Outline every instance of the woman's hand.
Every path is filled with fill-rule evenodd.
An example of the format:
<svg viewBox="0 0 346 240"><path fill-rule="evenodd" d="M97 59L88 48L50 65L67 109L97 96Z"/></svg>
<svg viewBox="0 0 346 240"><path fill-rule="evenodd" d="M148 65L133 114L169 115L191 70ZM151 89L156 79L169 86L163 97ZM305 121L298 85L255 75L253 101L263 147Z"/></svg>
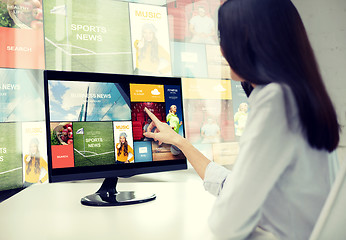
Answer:
<svg viewBox="0 0 346 240"><path fill-rule="evenodd" d="M144 47L145 41L143 37L142 39L138 41L137 47L140 49Z"/></svg>
<svg viewBox="0 0 346 240"><path fill-rule="evenodd" d="M166 123L161 122L157 117L146 108L145 107L145 111L153 121L148 125L147 132L143 134L148 138L152 138L156 141L159 141L159 145L163 142L174 145L180 149L194 168L201 178L204 179L205 172L207 165L211 162L207 158L192 145L189 141L178 134ZM150 131L156 126L154 133Z"/></svg>
<svg viewBox="0 0 346 240"><path fill-rule="evenodd" d="M148 138L152 138L156 141L159 141L160 146L163 142L169 144L177 145L177 144L181 139L182 141L182 137L178 134L166 123L161 122L155 115L146 108L145 107L145 111L152 120L152 121L148 127L146 133L145 131L144 136ZM154 132L154 133L151 132L153 128L156 128Z"/></svg>

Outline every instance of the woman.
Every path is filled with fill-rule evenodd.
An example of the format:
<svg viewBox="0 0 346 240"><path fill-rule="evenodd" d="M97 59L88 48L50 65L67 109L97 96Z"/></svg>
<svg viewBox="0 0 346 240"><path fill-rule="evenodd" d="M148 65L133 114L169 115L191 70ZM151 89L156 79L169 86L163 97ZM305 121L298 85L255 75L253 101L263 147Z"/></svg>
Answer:
<svg viewBox="0 0 346 240"><path fill-rule="evenodd" d="M27 187L32 185L36 183L42 183L48 180L48 170L47 163L41 156L39 150L39 142L37 138L33 138L30 142L30 146L29 149L30 153L25 155L24 157L25 171L25 180L23 186L23 187ZM45 171L45 175L41 176L42 167ZM40 176L42 177L40 180Z"/></svg>
<svg viewBox="0 0 346 240"><path fill-rule="evenodd" d="M178 135L167 125L158 121L151 113L146 110L153 120L153 126L157 127L156 133L146 133L146 135L159 141L174 144L181 149L194 168L204 181L205 188L217 197L209 221L209 225L215 234L228 239L244 239L258 226L270 231L280 239L308 239L330 189L327 155L337 147L339 140L339 127L335 111L325 88L303 24L296 9L290 0L228 0L219 8L219 31L221 49L231 68L233 80L240 81L249 95L250 112L248 116L247 123L240 141L240 151L232 172L208 160L185 139Z"/></svg>
<svg viewBox="0 0 346 240"><path fill-rule="evenodd" d="M117 163L129 163L134 161L134 154L133 150L130 145L129 147L126 137L127 139L127 135L125 132L121 132L119 136L119 143L116 144L117 151L117 155L116 160L117 158Z"/></svg>
<svg viewBox="0 0 346 240"><path fill-rule="evenodd" d="M136 68L135 73L140 74L148 74L169 75L171 72L170 57L167 51L160 45L158 40L156 36L156 30L155 26L151 23L145 23L142 28L142 39L134 41L134 46L136 50Z"/></svg>
<svg viewBox="0 0 346 240"><path fill-rule="evenodd" d="M166 118L166 122L169 123L169 124L176 133L179 133L179 130L182 124L182 121L179 120L179 118L176 113L177 112L177 108L176 105L171 105L169 111L169 112Z"/></svg>

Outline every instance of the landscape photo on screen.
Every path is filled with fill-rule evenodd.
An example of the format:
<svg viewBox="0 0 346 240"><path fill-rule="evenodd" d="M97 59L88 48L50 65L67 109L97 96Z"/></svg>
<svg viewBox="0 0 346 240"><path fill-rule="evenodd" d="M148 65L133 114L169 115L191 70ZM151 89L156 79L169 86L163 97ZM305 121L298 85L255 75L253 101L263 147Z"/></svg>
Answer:
<svg viewBox="0 0 346 240"><path fill-rule="evenodd" d="M49 86L50 100L49 104L51 109L50 116L50 121L125 121L131 119L130 103L129 98L118 83L89 82L65 81L49 81Z"/></svg>

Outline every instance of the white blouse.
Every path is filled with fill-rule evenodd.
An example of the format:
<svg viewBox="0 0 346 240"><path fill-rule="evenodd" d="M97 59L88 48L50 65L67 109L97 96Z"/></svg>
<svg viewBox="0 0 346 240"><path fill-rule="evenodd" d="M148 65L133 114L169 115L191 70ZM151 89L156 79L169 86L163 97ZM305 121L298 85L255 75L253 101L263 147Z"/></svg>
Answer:
<svg viewBox="0 0 346 240"><path fill-rule="evenodd" d="M204 186L206 190L217 196L209 221L210 226L215 235L228 239L245 239L258 226L272 233L280 239L308 239L328 194L330 189L327 151L317 150L311 147L302 133L298 110L290 88L274 83L263 86L258 86L254 89L249 98L250 109L246 127L240 140L240 151L236 163L231 171L212 162L208 165L205 173Z"/></svg>

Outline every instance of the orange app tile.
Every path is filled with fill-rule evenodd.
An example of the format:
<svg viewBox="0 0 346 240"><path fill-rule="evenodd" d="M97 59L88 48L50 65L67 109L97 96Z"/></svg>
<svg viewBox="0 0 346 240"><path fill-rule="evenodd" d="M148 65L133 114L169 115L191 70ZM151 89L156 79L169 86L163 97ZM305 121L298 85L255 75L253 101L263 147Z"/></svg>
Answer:
<svg viewBox="0 0 346 240"><path fill-rule="evenodd" d="M231 81L229 80L206 79L189 78L182 78L182 86L183 98L188 99L232 99L231 86Z"/></svg>
<svg viewBox="0 0 346 240"><path fill-rule="evenodd" d="M71 144L69 145L53 145L51 146L52 164L52 168L63 168L74 167L74 160L73 145Z"/></svg>
<svg viewBox="0 0 346 240"><path fill-rule="evenodd" d="M130 88L131 100L133 102L163 102L165 101L164 94L164 86L162 85L142 84L130 84Z"/></svg>
<svg viewBox="0 0 346 240"><path fill-rule="evenodd" d="M0 67L7 68L17 68L40 69L45 69L44 51L43 30L39 29L34 30L32 29L26 29L10 28L0 27Z"/></svg>

